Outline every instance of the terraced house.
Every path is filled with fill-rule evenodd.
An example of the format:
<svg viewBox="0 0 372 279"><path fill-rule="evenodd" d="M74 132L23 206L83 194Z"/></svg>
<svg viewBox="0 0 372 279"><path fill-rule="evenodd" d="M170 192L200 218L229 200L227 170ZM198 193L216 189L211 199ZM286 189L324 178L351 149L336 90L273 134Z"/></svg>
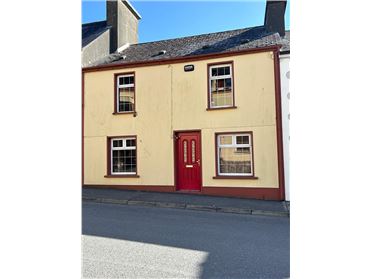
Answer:
<svg viewBox="0 0 372 279"><path fill-rule="evenodd" d="M83 68L83 185L88 186L170 192L178 191L199 194L246 197L262 199L283 200L285 191L283 158L281 94L279 55L283 49L289 50L289 40L284 28L285 1L267 1L265 24L261 26L146 43L130 44Z"/></svg>

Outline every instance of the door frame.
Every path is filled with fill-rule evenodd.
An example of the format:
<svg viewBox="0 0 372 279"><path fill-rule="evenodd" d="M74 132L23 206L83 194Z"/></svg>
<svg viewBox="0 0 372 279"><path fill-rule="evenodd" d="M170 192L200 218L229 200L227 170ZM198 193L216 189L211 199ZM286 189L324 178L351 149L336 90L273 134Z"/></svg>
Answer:
<svg viewBox="0 0 372 279"><path fill-rule="evenodd" d="M202 153L202 134L201 129L193 129L191 130L174 130L173 133L173 153L174 161L173 165L174 169L174 190L176 191L189 192L187 191L178 189L177 181L177 177L178 173L177 172L177 167L178 157L176 143L177 145L177 134L182 133L199 133L200 143L200 191L189 191L192 193L196 193L201 194L203 190L203 175L202 170L203 166Z"/></svg>

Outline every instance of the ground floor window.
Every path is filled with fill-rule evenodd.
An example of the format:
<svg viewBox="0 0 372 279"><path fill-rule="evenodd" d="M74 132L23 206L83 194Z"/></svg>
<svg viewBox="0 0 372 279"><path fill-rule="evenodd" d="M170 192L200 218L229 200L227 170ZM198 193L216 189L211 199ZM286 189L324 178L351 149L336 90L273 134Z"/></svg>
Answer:
<svg viewBox="0 0 372 279"><path fill-rule="evenodd" d="M136 137L124 137L116 138L109 138L109 158L108 163L110 164L109 168L110 174L115 175L137 175L137 156L136 141Z"/></svg>
<svg viewBox="0 0 372 279"><path fill-rule="evenodd" d="M243 133L224 133L216 134L216 138L217 144L216 143L217 165L217 174L220 176L253 176L253 151L252 136L252 132L245 132Z"/></svg>

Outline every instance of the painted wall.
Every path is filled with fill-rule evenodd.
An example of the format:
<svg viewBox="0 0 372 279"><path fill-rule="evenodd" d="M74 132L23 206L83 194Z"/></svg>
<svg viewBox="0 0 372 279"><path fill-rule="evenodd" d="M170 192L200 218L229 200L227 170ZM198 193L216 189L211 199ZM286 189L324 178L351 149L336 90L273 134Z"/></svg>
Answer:
<svg viewBox="0 0 372 279"><path fill-rule="evenodd" d="M112 53L122 46L128 43L130 44L134 44L138 42L138 19L130 9L127 1L119 0L113 1L106 1L106 11L107 25L111 26L110 43L110 53Z"/></svg>
<svg viewBox="0 0 372 279"><path fill-rule="evenodd" d="M118 44L118 48L128 43L133 44L138 43L138 20L135 16L122 1L118 1Z"/></svg>
<svg viewBox="0 0 372 279"><path fill-rule="evenodd" d="M174 186L173 140L173 130L202 129L202 178L203 186L261 187L278 188L278 176L275 107L274 61L271 52L264 52L231 57L184 63L93 72L85 73L85 122L84 155L85 163L84 184L137 185L151 185ZM212 179L215 174L215 132L253 131L255 174L258 180L224 179ZM126 135L137 135L138 172L139 178L106 178L106 136L124 136ZM235 109L230 109L207 111L207 63L234 61ZM132 114L114 115L114 73L135 72L136 100L136 118ZM191 72L184 72L185 64L193 64L196 69Z"/></svg>
<svg viewBox="0 0 372 279"><path fill-rule="evenodd" d="M104 58L105 56L109 55L109 50L110 30L107 30L93 41L87 45L83 48L81 53L82 59L82 67L90 66L91 63L95 62L100 59Z"/></svg>
<svg viewBox="0 0 372 279"><path fill-rule="evenodd" d="M280 55L280 67L281 89L282 113L282 119L283 141L284 168L285 184L285 198L288 202L290 199L290 184L289 169L290 164L289 149L290 136L289 131L290 114L289 109L289 105L290 93L289 89L290 71L289 66L290 58L290 54Z"/></svg>

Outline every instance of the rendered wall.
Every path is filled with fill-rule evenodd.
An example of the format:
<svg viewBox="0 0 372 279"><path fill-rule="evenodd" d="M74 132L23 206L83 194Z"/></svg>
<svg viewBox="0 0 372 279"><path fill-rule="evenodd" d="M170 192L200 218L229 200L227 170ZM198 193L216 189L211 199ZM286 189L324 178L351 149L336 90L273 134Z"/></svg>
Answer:
<svg viewBox="0 0 372 279"><path fill-rule="evenodd" d="M82 49L82 67L86 67L91 65L90 64L108 55L109 55L109 42L110 30L108 30L102 34L97 38Z"/></svg>
<svg viewBox="0 0 372 279"><path fill-rule="evenodd" d="M289 159L290 161L289 154L289 141L290 143L289 124L290 115L289 108L289 98L290 100L289 91L289 83L290 75L289 64L290 58L289 54L285 55L280 55L280 65L281 89L282 111L282 119L283 141L284 164L285 186L285 198L288 202L290 199L290 187L289 166L290 166Z"/></svg>
<svg viewBox="0 0 372 279"><path fill-rule="evenodd" d="M174 186L173 130L202 129L202 186L266 187L278 188L278 175L275 108L274 63L271 52L264 52L217 59L176 64L132 68L85 73L85 99L84 178L84 184L139 185L150 186L155 185ZM259 178L255 180L229 179L212 179L215 174L215 133L229 131L253 131L255 175ZM106 150L106 136L124 136L137 134L138 178L105 178L107 157ZM207 63L234 61L234 84L236 109L228 109L207 111ZM135 72L136 100L136 118L132 114L114 115L114 73ZM193 64L196 69L191 72L184 72L185 64Z"/></svg>
<svg viewBox="0 0 372 279"><path fill-rule="evenodd" d="M138 20L122 1L118 1L119 8L118 9L118 48L128 43L133 44L138 43Z"/></svg>

